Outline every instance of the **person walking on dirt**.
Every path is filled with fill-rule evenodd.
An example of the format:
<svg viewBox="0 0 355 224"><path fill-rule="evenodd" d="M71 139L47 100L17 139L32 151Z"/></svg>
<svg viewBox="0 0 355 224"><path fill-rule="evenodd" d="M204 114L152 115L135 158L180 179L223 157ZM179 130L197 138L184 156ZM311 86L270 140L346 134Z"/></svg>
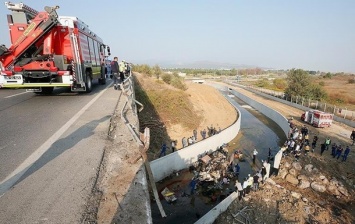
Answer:
<svg viewBox="0 0 355 224"><path fill-rule="evenodd" d="M350 136L350 137L352 141L352 145L354 145L355 143L355 130L354 128Z"/></svg>
<svg viewBox="0 0 355 224"><path fill-rule="evenodd" d="M326 146L324 142L322 145L321 143L321 156L326 149Z"/></svg>
<svg viewBox="0 0 355 224"><path fill-rule="evenodd" d="M267 172L265 166L262 166L261 171L262 179L262 183L264 183L265 176Z"/></svg>
<svg viewBox="0 0 355 224"><path fill-rule="evenodd" d="M247 189L248 185L248 181L247 178L244 178L243 187L243 196L244 198L247 193L248 195Z"/></svg>
<svg viewBox="0 0 355 224"><path fill-rule="evenodd" d="M327 140L326 138L324 145L325 143L326 150L328 150L329 146L331 143L331 141L329 137L327 137Z"/></svg>
<svg viewBox="0 0 355 224"><path fill-rule="evenodd" d="M204 140L206 137L206 133L207 135L206 129L205 129L201 131L201 135Z"/></svg>
<svg viewBox="0 0 355 224"><path fill-rule="evenodd" d="M243 189L242 185L238 180L237 178L235 185L236 189L238 192L238 199L241 200L243 196Z"/></svg>
<svg viewBox="0 0 355 224"><path fill-rule="evenodd" d="M172 152L175 152L176 148L176 141L174 140L172 141L171 142L171 146Z"/></svg>
<svg viewBox="0 0 355 224"><path fill-rule="evenodd" d="M195 128L193 131L193 135L195 139L196 142L197 140L197 130Z"/></svg>
<svg viewBox="0 0 355 224"><path fill-rule="evenodd" d="M259 177L257 173L255 173L255 175L253 177L253 190L256 191L258 190L259 181Z"/></svg>
<svg viewBox="0 0 355 224"><path fill-rule="evenodd" d="M316 147L318 139L318 137L316 134L313 138L312 145L312 152L314 152L314 150Z"/></svg>
<svg viewBox="0 0 355 224"><path fill-rule="evenodd" d="M256 149L254 149L253 154L253 164L255 164L256 156L258 153Z"/></svg>
<svg viewBox="0 0 355 224"><path fill-rule="evenodd" d="M345 149L342 161L346 161L347 158L349 153L350 153L350 148L348 145L346 149Z"/></svg>
<svg viewBox="0 0 355 224"><path fill-rule="evenodd" d="M343 149L341 145L340 144L337 148L336 153L336 155L335 155L337 158L338 160L341 155L343 150Z"/></svg>
<svg viewBox="0 0 355 224"><path fill-rule="evenodd" d="M334 143L332 145L332 150L331 154L333 157L334 158L336 154L337 145Z"/></svg>
<svg viewBox="0 0 355 224"><path fill-rule="evenodd" d="M118 88L118 84L119 72L118 57L114 57L114 59L111 63L111 71L112 77L114 81L114 89L117 90Z"/></svg>
<svg viewBox="0 0 355 224"><path fill-rule="evenodd" d="M187 141L186 137L183 137L182 139L182 143L183 149L185 146L186 148L188 144Z"/></svg>

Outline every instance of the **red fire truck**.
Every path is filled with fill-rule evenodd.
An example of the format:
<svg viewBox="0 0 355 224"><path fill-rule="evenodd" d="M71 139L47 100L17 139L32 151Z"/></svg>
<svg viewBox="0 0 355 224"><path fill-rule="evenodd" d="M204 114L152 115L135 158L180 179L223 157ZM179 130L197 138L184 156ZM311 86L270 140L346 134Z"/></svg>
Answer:
<svg viewBox="0 0 355 224"><path fill-rule="evenodd" d="M45 93L51 93L54 87L70 87L72 91L90 92L92 89L92 79L98 79L100 84L106 84L105 69L105 60L110 54L110 48L93 32L89 28L86 24L75 17L62 16L58 16L56 10L60 7L45 7L44 11L39 12L22 3L17 3L5 2L5 4L12 14L7 16L8 24L10 29L11 45L8 49L4 45L0 45L0 86L8 88L25 88L31 91Z"/></svg>
<svg viewBox="0 0 355 224"><path fill-rule="evenodd" d="M303 121L312 125L316 127L330 127L332 123L333 119L333 114L324 112L317 110L309 110L302 114L301 119Z"/></svg>

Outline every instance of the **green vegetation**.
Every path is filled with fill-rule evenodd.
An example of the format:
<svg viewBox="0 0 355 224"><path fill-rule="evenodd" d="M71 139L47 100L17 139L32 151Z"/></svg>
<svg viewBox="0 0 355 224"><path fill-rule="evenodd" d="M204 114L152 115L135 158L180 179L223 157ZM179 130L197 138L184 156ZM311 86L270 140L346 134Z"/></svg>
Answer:
<svg viewBox="0 0 355 224"><path fill-rule="evenodd" d="M276 88L276 90L283 90L287 87L287 83L285 79L284 79L277 78L273 80L273 84Z"/></svg>
<svg viewBox="0 0 355 224"><path fill-rule="evenodd" d="M309 74L305 71L301 69L291 69L287 75L287 87L285 90L285 94L289 96L298 96L303 97L308 99L321 100L326 100L328 96L323 87L318 84L314 84Z"/></svg>
<svg viewBox="0 0 355 224"><path fill-rule="evenodd" d="M145 65L134 65L132 70L136 72L138 72L148 76L151 77L154 75L157 79L158 80L161 78L164 82L178 89L182 90L186 90L187 88L182 77L179 77L177 73L175 72L172 74L164 73L158 65L155 65L152 69L149 65L143 64Z"/></svg>

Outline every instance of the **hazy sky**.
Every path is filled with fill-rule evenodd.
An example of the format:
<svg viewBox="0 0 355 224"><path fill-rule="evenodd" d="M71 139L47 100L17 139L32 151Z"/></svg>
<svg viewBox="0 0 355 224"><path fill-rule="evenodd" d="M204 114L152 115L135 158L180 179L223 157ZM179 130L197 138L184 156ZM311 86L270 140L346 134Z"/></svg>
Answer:
<svg viewBox="0 0 355 224"><path fill-rule="evenodd" d="M61 7L58 11L58 15L76 16L86 23L95 32L111 47L113 56L135 63L151 62L156 63L168 61L185 63L199 61L208 61L252 65L273 68L300 68L314 70L355 72L355 0L243 0L236 1L218 0L171 0L159 1L143 0L139 1L129 0L103 0L99 1L87 0L47 0L35 1L23 0L24 3L38 10L42 10L45 5L52 6L57 4ZM9 44L9 35L7 27L6 16L9 12L4 5L0 5L0 43Z"/></svg>

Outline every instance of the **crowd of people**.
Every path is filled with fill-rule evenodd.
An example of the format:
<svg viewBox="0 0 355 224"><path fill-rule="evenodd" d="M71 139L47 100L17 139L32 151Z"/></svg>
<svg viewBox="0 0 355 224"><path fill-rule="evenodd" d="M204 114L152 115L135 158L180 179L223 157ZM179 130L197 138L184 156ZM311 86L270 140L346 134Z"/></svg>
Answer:
<svg viewBox="0 0 355 224"><path fill-rule="evenodd" d="M221 132L221 128L219 127L217 127L217 128L212 125L209 128L207 125L207 128L200 131L201 139L202 140L212 136ZM186 147L195 143L198 141L198 133L196 129L194 129L192 135L192 136L185 138L187 137L183 137L181 141L182 141L182 148Z"/></svg>
<svg viewBox="0 0 355 224"><path fill-rule="evenodd" d="M119 89L119 84L124 82L125 78L126 75L130 73L130 64L123 60L120 62L118 62L118 57L114 57L114 59L111 63L110 65L111 69L111 77L114 81L114 89L117 90Z"/></svg>
<svg viewBox="0 0 355 224"><path fill-rule="evenodd" d="M305 124L300 130L296 127L292 120L289 120L290 128L290 132L287 140L283 148L284 155L294 155L296 161L298 161L303 151L306 156L310 151L314 152L317 147L317 143L319 139L316 133L314 136L310 147L309 135L309 131ZM321 155L331 147L331 157L338 159L342 156L342 161L346 161L348 156L350 152L350 147L349 145L344 149L341 144L332 143L331 139L328 136L321 145L320 143L320 153ZM354 139L355 135L355 128L350 135L350 139Z"/></svg>

